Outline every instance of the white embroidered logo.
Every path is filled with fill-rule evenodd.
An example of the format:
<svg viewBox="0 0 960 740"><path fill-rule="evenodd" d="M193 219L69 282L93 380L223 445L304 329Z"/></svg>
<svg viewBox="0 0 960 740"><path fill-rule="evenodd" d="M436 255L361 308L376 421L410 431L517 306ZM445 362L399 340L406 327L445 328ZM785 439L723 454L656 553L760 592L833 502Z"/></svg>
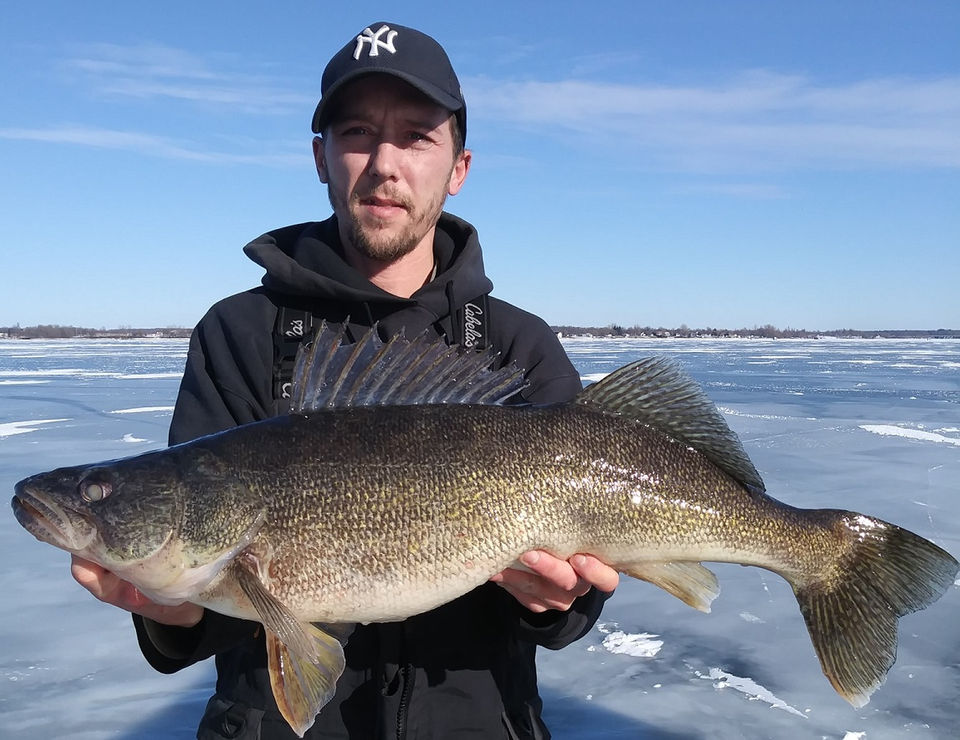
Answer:
<svg viewBox="0 0 960 740"><path fill-rule="evenodd" d="M361 34L357 36L357 42L353 58L359 60L365 43L370 43L369 57L377 57L381 48L393 54L397 53L394 44L394 40L399 32L390 29L388 25L383 25L375 34L368 26ZM386 33L386 41L381 40L381 36Z"/></svg>
<svg viewBox="0 0 960 740"><path fill-rule="evenodd" d="M477 345L479 340L483 340L482 327L482 318L483 312L480 307L472 303L467 303L464 307L464 339L463 343L466 348L471 349Z"/></svg>
<svg viewBox="0 0 960 740"><path fill-rule="evenodd" d="M290 326L285 332L285 335L289 337L302 337L304 334L304 321L301 319L291 321Z"/></svg>

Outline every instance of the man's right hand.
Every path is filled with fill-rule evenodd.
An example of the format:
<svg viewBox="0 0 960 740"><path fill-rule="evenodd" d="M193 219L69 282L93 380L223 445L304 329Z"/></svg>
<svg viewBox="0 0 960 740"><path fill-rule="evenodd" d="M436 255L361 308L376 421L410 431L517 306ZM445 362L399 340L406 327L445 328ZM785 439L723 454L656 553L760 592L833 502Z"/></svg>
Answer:
<svg viewBox="0 0 960 740"><path fill-rule="evenodd" d="M100 600L162 624L187 628L192 627L199 623L204 613L204 607L188 602L172 606L157 604L142 594L135 586L97 564L72 555L71 572L76 581Z"/></svg>

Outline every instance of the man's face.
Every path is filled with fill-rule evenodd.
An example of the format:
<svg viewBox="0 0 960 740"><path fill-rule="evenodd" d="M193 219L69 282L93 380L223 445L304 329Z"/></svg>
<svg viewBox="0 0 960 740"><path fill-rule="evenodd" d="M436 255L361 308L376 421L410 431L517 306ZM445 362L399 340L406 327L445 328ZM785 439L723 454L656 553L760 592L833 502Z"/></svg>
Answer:
<svg viewBox="0 0 960 740"><path fill-rule="evenodd" d="M328 185L328 196L340 224L340 234L345 243L367 258L384 262L394 261L427 242L432 246L433 233L447 195L456 195L463 183L470 165L470 152L454 155L453 121L449 111L436 104L399 79L385 75L372 75L358 79L339 92L337 110L323 137L314 139L314 151L320 180Z"/></svg>

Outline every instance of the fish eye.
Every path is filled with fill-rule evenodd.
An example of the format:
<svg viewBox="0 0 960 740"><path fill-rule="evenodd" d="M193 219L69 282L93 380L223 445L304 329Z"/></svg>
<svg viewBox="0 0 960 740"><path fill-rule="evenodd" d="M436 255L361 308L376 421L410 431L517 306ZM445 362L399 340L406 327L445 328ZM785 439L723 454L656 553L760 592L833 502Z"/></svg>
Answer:
<svg viewBox="0 0 960 740"><path fill-rule="evenodd" d="M112 489L109 483L103 482L85 481L81 483L80 490L81 497L87 502L92 503L101 501L111 494Z"/></svg>

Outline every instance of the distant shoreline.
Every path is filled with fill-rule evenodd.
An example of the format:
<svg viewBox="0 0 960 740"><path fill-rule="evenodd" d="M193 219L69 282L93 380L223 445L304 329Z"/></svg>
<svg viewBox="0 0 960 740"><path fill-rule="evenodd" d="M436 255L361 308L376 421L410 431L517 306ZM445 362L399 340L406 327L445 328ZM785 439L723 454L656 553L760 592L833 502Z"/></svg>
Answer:
<svg viewBox="0 0 960 740"><path fill-rule="evenodd" d="M960 329L927 329L909 330L889 329L875 330L841 329L818 331L799 329L779 329L770 325L752 328L724 329L715 328L693 329L683 326L676 328L634 326L629 329L616 324L603 327L583 327L563 325L550 326L552 330L563 337L620 338L743 338L788 339L848 338L871 339L960 339ZM0 339L132 339L155 338L189 338L193 330L186 328L136 328L98 329L57 325L40 325L29 327L0 327Z"/></svg>
<svg viewBox="0 0 960 740"><path fill-rule="evenodd" d="M706 329L634 327L630 329L617 326L609 327L589 327L555 326L551 328L563 337L626 338L738 338L793 339L849 338L854 339L960 339L960 329L915 329L911 330L891 329L872 330L842 329L815 331L800 329L780 329L768 325L763 327L731 329L710 328Z"/></svg>

